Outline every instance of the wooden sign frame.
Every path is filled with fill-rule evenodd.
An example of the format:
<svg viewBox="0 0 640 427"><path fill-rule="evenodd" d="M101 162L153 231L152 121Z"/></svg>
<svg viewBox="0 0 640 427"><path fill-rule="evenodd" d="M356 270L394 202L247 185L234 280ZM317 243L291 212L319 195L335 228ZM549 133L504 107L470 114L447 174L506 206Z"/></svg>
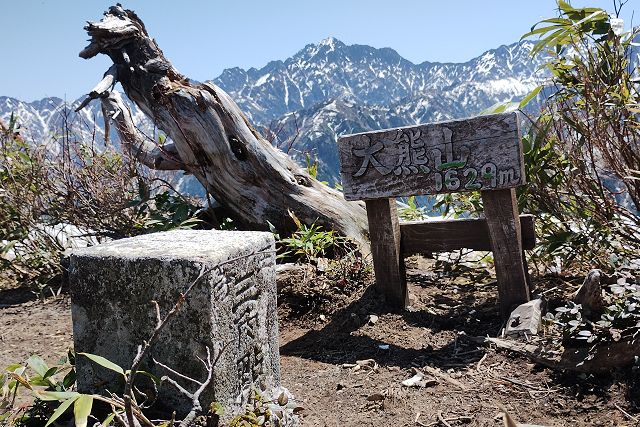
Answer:
<svg viewBox="0 0 640 427"><path fill-rule="evenodd" d="M502 317L506 318L514 307L529 300L529 280L523 249L532 249L535 243L533 217L527 215L519 216L514 188L525 183L524 164L520 134L518 113L506 113L453 121L354 134L338 138L344 196L348 200L364 200L366 204L376 284L392 308L405 308L408 302L404 262L404 254L451 250L463 248L493 251ZM395 197L406 197L415 195L451 193L462 191L480 191L486 218L403 223L399 222Z"/></svg>

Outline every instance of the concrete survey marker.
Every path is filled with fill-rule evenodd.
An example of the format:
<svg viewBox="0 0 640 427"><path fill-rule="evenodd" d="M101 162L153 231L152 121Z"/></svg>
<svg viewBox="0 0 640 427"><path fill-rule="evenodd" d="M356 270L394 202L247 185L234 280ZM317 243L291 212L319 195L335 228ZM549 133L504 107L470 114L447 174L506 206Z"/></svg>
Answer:
<svg viewBox="0 0 640 427"><path fill-rule="evenodd" d="M130 367L139 345L152 334L157 320L151 300L158 301L163 318L193 281L205 270L205 275L192 290L178 314L166 328L142 368L160 377L169 374L153 363L152 358L187 376L202 381L207 373L198 358L206 359L206 347L216 354L227 344L214 369L214 379L200 399L204 409L213 401L221 402L229 415L244 404L251 388L269 388L279 385L280 378L276 294L274 240L271 232L193 231L164 232L120 240L89 248L76 250L71 254L69 274L75 351L100 355L126 369ZM85 357L77 356L78 391L82 392L121 391L122 387L118 374L95 364ZM183 416L191 407L189 400L166 383L160 388L159 403L176 411ZM195 384L169 375L188 390L193 391Z"/></svg>

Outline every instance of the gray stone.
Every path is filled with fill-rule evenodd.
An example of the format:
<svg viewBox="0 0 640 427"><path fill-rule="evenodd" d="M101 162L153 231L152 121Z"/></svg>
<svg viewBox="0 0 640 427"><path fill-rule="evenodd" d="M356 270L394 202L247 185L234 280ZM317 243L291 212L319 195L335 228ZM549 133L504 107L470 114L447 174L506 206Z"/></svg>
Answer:
<svg viewBox="0 0 640 427"><path fill-rule="evenodd" d="M535 299L526 303L519 305L511 314L507 322L505 333L506 336L510 336L537 335L541 324L543 303L542 299Z"/></svg>
<svg viewBox="0 0 640 427"><path fill-rule="evenodd" d="M200 399L204 409L214 400L224 405L228 416L244 405L251 389L278 387L280 379L276 294L274 238L267 232L189 231L164 232L115 241L89 248L74 250L71 256L69 276L75 351L100 355L128 370L139 345L149 338L155 326L155 315L152 300L158 301L163 317L204 268L207 273L193 289L175 318L166 328L142 368L160 376L168 374L153 359L197 380L205 380L206 372L198 357L205 359L207 346L216 354L227 344L214 369L213 381ZM122 382L119 375L100 366L79 355L76 362L78 391L83 392L96 392L106 389L115 392L122 392ZM164 383L159 392L159 405L176 410L181 417L190 409L189 401L173 389L171 385ZM193 391L195 384L174 377L186 389Z"/></svg>

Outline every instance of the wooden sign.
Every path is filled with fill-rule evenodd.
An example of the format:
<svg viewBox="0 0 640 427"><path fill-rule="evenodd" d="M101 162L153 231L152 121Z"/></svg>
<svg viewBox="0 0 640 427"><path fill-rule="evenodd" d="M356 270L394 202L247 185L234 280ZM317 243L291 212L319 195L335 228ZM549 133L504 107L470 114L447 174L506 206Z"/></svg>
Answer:
<svg viewBox="0 0 640 427"><path fill-rule="evenodd" d="M342 182L345 198L349 200L361 200L390 197L512 188L525 183L524 164L520 136L518 113L505 113L460 120L362 133L339 138Z"/></svg>
<svg viewBox="0 0 640 427"><path fill-rule="evenodd" d="M454 121L377 131L345 136L339 139L339 145L344 195L347 200L365 200L366 204L373 261L377 287L387 300L390 307L403 308L407 306L408 300L404 263L404 255L438 250L447 251L462 248L493 251L501 313L505 320L513 308L529 300L528 272L522 249L532 249L535 241L533 217L519 216L514 187L525 183L524 164L520 138L518 113L507 113ZM395 197L456 192L480 190L484 207L485 218L468 220L449 220L434 222L399 223Z"/></svg>

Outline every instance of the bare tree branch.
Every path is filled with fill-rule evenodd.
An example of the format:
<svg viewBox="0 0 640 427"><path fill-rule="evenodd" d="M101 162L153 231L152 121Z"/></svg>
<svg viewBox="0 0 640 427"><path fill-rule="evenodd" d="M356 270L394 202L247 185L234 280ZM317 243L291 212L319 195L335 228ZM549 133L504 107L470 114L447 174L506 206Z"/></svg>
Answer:
<svg viewBox="0 0 640 427"><path fill-rule="evenodd" d="M119 134L122 145L139 161L143 164L153 169L160 170L188 170L187 166L182 162L174 144L172 143L166 144L161 147L156 143L151 141L135 127L130 110L115 93L110 93L108 96L101 99L103 108L107 113L106 122L109 118L114 121Z"/></svg>

